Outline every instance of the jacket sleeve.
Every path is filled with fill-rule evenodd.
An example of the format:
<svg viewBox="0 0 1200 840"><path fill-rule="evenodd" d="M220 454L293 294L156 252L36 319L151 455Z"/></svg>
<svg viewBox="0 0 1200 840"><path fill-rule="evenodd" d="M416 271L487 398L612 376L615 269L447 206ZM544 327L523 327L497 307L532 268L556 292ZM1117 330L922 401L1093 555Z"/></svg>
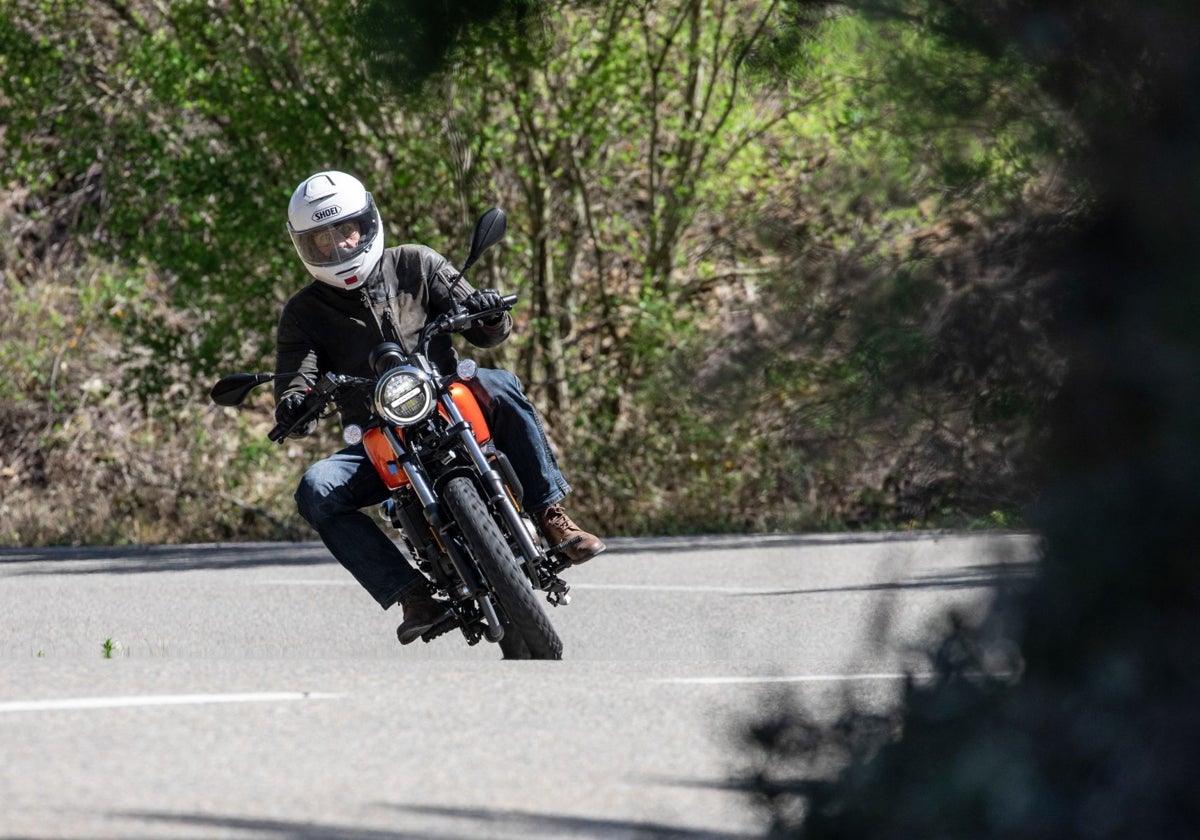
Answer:
<svg viewBox="0 0 1200 840"><path fill-rule="evenodd" d="M276 405L288 394L305 392L316 380L320 370L318 349L302 326L293 301L289 301L285 306L281 315L277 331L275 374L297 372L302 375L275 380L274 393Z"/></svg>
<svg viewBox="0 0 1200 840"><path fill-rule="evenodd" d="M453 266L442 256L431 251L431 255L435 258L431 266L432 270L429 281L430 298L436 311L450 311L455 304L462 304L476 289L455 270ZM510 314L506 312L497 323L489 325L478 323L461 334L476 347L487 348L498 345L507 339L512 329L513 324Z"/></svg>

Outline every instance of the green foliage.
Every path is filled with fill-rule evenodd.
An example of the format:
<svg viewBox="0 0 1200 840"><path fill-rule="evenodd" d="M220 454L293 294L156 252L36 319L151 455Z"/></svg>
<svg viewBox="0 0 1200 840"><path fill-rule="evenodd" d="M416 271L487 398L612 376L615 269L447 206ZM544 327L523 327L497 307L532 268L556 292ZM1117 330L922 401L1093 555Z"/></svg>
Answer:
<svg viewBox="0 0 1200 840"><path fill-rule="evenodd" d="M225 14L199 0L133 13L119 24L89 4L52 4L74 27L44 15L41 4L9 3L25 27L6 26L0 44L9 61L20 59L25 73L5 90L13 118L4 139L15 162L10 178L53 193L61 181L91 172L103 182L99 198L70 220L76 232L95 231L86 244L93 252L145 270L145 283L161 287L165 309L132 313L127 328L130 342L148 361L130 370L145 399L156 398L176 379L269 353L272 326L283 298L302 281L283 228L285 204L294 184L313 170L335 166L366 174L426 142L422 135L396 142L396 126L374 124L382 90L358 69L329 62L330 51L349 52L350 21L341 4L301 8L289 3L232 4ZM386 208L412 205L421 182L415 179L401 195L380 184L380 203ZM46 123L32 117L45 111L83 116L78 121ZM83 31L96 39L90 50L71 33ZM75 61L62 65L57 57L68 53ZM428 157L414 151L413 162Z"/></svg>
<svg viewBox="0 0 1200 840"><path fill-rule="evenodd" d="M1027 492L1024 455L1039 409L1056 389L1055 356L1038 337L1046 315L1025 253L1055 230L1020 220L1031 215L1023 194L1040 181L1040 147L1027 141L1043 116L1009 111L1010 95L975 98L970 119L945 113L941 104L910 114L923 97L912 95L904 108L893 107L890 88L903 88L904 61L963 61L932 33L843 15L811 16L790 47L802 55L810 104L772 126L743 158L724 171L731 181L720 204L723 223L750 233L758 252L735 233L724 257L736 260L715 322L697 342L669 350L679 368L696 372L682 381L688 405L704 406L701 425L733 431L724 451L762 471L742 486L764 485L791 526L971 524L1002 505L1017 508ZM950 191L945 171L957 171L958 150L977 138L984 150L969 178ZM993 66L975 54L973 72L1000 80L1020 75L1005 60ZM755 180L754 167L771 167L761 192L743 189ZM675 422L668 433L689 436L693 424ZM778 500L804 500L802 513ZM996 252L990 266L972 255ZM728 309L751 314L730 318Z"/></svg>
<svg viewBox="0 0 1200 840"><path fill-rule="evenodd" d="M856 169L859 191L856 200L887 206L891 214L933 198L943 203L967 199L979 210L997 210L1012 206L1026 184L1040 172L1039 157L1057 151L1054 114L1048 110L1030 72L1012 51L992 58L945 43L935 31L906 23L874 22L864 17L840 15L821 23L805 58L826 75L830 95L795 125L803 135L816 139L823 135L838 142L829 152Z"/></svg>
<svg viewBox="0 0 1200 840"><path fill-rule="evenodd" d="M873 516L923 522L961 503L961 482L946 498L902 510L890 488L932 456L912 452L938 428L955 427L955 463L969 461L998 428L1010 453L1046 390L1025 394L939 329L992 307L984 289L961 296L946 267L970 271L964 251L996 241L988 232L1028 212L1024 199L1044 175L1041 112L1018 108L1028 95L1021 69L1008 54L954 50L935 27L903 28L886 18L815 12L805 4L732 0L529 4L261 3L84 4L6 0L0 35L3 116L13 210L23 226L4 256L11 301L32 311L32 272L88 270L79 292L86 331L112 337L101 391L129 399L173 441L215 373L269 366L274 322L283 299L306 280L284 235L284 209L294 183L320 167L346 168L367 180L383 212L389 243L423 241L455 258L472 221L486 205L503 205L511 219L508 245L480 267L477 281L521 293L517 335L506 347L480 356L518 371L544 412L577 491L576 504L610 530L817 526L829 522L868 524ZM209 427L194 442L232 471L217 490L282 522L291 517L286 466L241 423L230 454ZM0 346L30 385L7 383L12 396L46 399L61 325L47 324L47 338L31 334ZM961 400L955 389L973 376L991 377L979 400ZM1010 504L1010 494L971 503L970 517ZM421 33L448 22L430 54ZM960 228L971 232L969 248L951 248ZM916 73L925 80L919 92L898 83ZM274 477L261 488L247 477L264 469ZM1007 289L1015 313L1026 303L1019 290ZM81 404L59 396L55 411ZM882 473L854 465L890 463Z"/></svg>

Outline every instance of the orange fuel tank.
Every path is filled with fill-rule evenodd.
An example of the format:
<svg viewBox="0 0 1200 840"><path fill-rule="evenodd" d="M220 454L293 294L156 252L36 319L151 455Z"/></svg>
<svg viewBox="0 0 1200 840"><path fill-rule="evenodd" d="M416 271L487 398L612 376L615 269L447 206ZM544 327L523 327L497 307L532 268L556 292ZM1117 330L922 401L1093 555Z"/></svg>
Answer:
<svg viewBox="0 0 1200 840"><path fill-rule="evenodd" d="M478 443L482 445L490 439L490 430L477 400L467 386L460 382L453 382L449 388L452 397L464 419L472 425L474 435ZM445 417L445 412L439 405L439 409Z"/></svg>

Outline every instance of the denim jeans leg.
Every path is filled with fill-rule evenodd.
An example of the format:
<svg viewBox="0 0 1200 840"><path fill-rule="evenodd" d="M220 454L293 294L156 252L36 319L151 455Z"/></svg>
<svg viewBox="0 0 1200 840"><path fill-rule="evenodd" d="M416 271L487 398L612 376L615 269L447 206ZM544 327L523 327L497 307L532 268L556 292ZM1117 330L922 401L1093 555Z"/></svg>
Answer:
<svg viewBox="0 0 1200 840"><path fill-rule="evenodd" d="M385 610L395 603L403 592L420 581L420 577L401 550L361 508L378 505L390 494L359 444L342 450L316 463L307 470L296 491L295 498L300 515L313 526L331 553Z"/></svg>
<svg viewBox="0 0 1200 840"><path fill-rule="evenodd" d="M562 500L571 490L560 469L538 413L524 392L520 380L512 372L479 367L476 379L467 382L482 407L497 447L507 455L523 488L525 507L532 511L537 511Z"/></svg>

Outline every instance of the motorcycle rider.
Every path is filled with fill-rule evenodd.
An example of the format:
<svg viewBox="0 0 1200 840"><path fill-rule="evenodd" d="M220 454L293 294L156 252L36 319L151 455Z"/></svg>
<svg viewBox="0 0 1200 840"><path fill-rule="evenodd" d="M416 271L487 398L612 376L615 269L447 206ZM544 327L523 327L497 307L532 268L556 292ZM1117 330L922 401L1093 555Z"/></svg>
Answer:
<svg viewBox="0 0 1200 840"><path fill-rule="evenodd" d="M297 371L304 375L275 381L276 420L287 425L296 419L308 385L326 372L370 377L369 352L384 340L412 349L424 324L462 304L471 313L499 307L501 296L495 289L473 290L446 259L428 246L410 244L385 248L382 219L371 194L357 178L339 171L322 171L307 178L295 189L288 207L288 230L300 259L314 280L286 301L277 330L276 374ZM423 579L402 552L361 509L381 503L390 495L359 443L315 463L305 473L294 495L300 515L313 526L329 550L385 610L399 602L404 614L396 633L401 644L409 644L431 627L446 608L431 597ZM476 377L466 383L479 401L497 446L508 456L523 487L527 507L552 546L577 537L581 538L563 551L572 564L583 563L606 549L603 541L574 524L560 503L571 490L560 470L537 413L514 373L480 367ZM477 322L462 335L475 346L487 348L506 340L513 324L506 311ZM443 373L454 372L458 358L447 334L432 340L428 355ZM363 421L369 409L365 402L338 406L344 425ZM315 420L293 435L311 433Z"/></svg>

